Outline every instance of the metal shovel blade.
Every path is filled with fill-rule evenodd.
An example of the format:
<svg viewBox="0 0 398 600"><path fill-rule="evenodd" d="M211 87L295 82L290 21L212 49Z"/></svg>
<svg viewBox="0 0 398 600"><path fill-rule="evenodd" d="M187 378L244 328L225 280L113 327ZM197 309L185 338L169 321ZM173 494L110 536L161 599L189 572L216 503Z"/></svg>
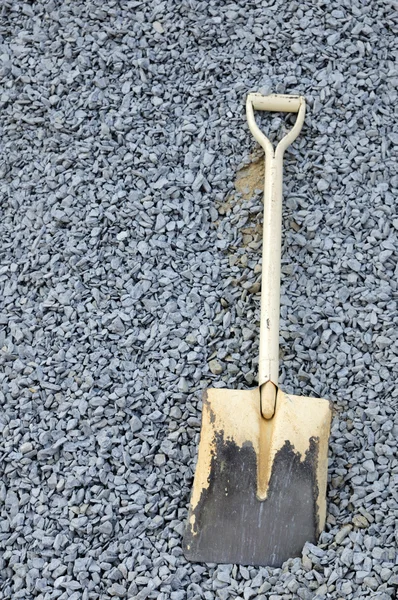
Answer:
<svg viewBox="0 0 398 600"><path fill-rule="evenodd" d="M210 389L204 394L201 437L187 526L184 539L184 554L188 560L200 562L235 563L246 565L279 566L288 558L300 555L306 540L315 543L324 525L326 512L327 456L331 417L330 401L322 399L288 395L278 389L275 416L269 420L262 418L260 410L260 388L249 390Z"/></svg>

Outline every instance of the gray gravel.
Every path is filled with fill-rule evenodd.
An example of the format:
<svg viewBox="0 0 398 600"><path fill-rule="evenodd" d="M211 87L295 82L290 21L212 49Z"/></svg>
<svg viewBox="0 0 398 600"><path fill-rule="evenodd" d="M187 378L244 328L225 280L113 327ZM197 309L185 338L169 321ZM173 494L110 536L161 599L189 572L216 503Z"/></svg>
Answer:
<svg viewBox="0 0 398 600"><path fill-rule="evenodd" d="M398 373L397 248L398 241L397 176L397 13L391 2L259 2L124 1L22 2L3 0L0 10L0 125L1 129L0 398L0 599L80 600L118 598L177 600L394 598L398 587L397 544L398 493L397 423ZM283 387L289 392L330 397L335 409L330 448L327 525L317 547L307 543L301 558L291 559L280 569L188 564L182 555L181 539L192 482L200 426L201 392L208 385L245 388L256 383L257 365L261 239L254 228L261 222L261 193L233 193L238 168L260 156L245 121L244 100L247 91L304 93L309 107L303 132L286 155L281 338ZM285 120L268 116L263 126L275 136L285 128Z"/></svg>

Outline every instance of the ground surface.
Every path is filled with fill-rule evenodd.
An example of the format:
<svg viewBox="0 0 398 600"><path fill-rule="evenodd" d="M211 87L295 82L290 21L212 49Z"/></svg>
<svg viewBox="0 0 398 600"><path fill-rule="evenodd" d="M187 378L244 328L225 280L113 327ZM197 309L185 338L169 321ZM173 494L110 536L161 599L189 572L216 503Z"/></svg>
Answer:
<svg viewBox="0 0 398 600"><path fill-rule="evenodd" d="M397 551L397 445L398 352L397 273L397 14L392 2L348 0L329 2L237 2L41 1L32 3L4 0L0 7L1 295L0 587L0 599L184 599L394 598L398 584ZM281 330L282 382L287 392L331 398L335 411L330 446L327 525L318 545L305 547L302 558L291 559L280 569L189 564L182 556L181 535L186 517L200 427L202 389L210 385L246 388L256 384L258 338L261 193L254 191L261 179L256 162L261 155L244 120L244 98L248 91L304 93L309 108L302 134L285 156ZM263 121L266 131L280 132L285 124L276 116ZM255 164L238 174L239 165Z"/></svg>

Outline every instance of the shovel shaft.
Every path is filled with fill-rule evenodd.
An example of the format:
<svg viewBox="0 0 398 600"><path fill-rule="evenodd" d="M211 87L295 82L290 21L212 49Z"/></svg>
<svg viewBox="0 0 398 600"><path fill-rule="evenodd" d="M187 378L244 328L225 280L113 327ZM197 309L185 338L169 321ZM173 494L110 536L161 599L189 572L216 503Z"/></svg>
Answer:
<svg viewBox="0 0 398 600"><path fill-rule="evenodd" d="M259 366L258 382L260 386L270 380L276 387L278 383L279 361L279 330L280 308L280 278L281 244L282 206L282 172L283 168L282 156L266 156L265 164L264 210L263 229L262 284L260 323Z"/></svg>
<svg viewBox="0 0 398 600"><path fill-rule="evenodd" d="M269 381L277 387L279 368L279 329L280 307L280 281L282 202L283 156L286 149L296 138L301 130L305 114L305 101L303 97L297 96L273 95L264 97L259 94L248 94L246 105L247 118L250 130L255 138L265 151L264 221L263 226L263 252L259 355L259 387ZM288 112L298 112L295 125L281 140L275 150L269 140L260 130L255 122L253 109ZM265 409L268 414L266 418L272 417L273 409Z"/></svg>

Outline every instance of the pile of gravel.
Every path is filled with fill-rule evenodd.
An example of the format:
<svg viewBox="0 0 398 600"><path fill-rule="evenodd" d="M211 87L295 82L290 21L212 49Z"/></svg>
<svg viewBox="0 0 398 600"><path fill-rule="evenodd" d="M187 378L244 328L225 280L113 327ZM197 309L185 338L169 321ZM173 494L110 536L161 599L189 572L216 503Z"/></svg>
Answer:
<svg viewBox="0 0 398 600"><path fill-rule="evenodd" d="M234 2L75 0L67 2L3 0L0 10L1 245L0 374L0 599L77 600L119 598L174 600L394 598L398 586L397 545L398 328L397 295L397 118L396 13L390 1L293 2L249 0ZM308 112L302 134L286 154L281 336L283 388L288 392L331 398L335 413L331 435L327 526L317 546L306 544L302 557L289 560L279 569L186 563L180 547L192 481L200 428L201 394L205 386L251 387L256 383L259 318L261 191L234 190L238 167L255 161L260 156L245 121L244 101L247 91L301 93L307 98ZM281 132L285 122L268 116L264 130Z"/></svg>

